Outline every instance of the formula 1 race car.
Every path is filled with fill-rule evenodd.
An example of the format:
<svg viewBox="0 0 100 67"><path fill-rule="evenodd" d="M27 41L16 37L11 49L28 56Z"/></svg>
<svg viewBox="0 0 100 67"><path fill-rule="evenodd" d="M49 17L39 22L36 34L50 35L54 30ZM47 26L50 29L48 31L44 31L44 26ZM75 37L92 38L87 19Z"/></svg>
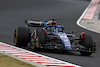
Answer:
<svg viewBox="0 0 100 67"><path fill-rule="evenodd" d="M28 23L29 24L25 23L27 27L19 27L15 29L14 36L14 45L17 46L25 46L23 47L27 46L31 48L32 50L39 49L50 49L59 50L74 51L79 51L81 54L82 55L88 56L91 55L91 54L96 52L96 45L92 38L92 36L84 32L83 31L80 35L80 37L76 37L74 34L70 33L65 33L64 30L64 26L55 24L53 25L54 24L50 25L43 25L45 26L40 29L34 30L32 28L32 31L30 30L31 28L29 27L33 25L32 24L28 22ZM40 23L39 21L38 23Z"/></svg>

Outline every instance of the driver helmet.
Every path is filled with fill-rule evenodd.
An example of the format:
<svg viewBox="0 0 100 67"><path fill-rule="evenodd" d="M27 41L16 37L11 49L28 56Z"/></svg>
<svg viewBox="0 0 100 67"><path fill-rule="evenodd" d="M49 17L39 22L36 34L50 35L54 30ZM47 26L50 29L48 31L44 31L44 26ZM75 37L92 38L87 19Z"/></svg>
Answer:
<svg viewBox="0 0 100 67"><path fill-rule="evenodd" d="M54 32L58 32L58 28L56 27L54 30Z"/></svg>

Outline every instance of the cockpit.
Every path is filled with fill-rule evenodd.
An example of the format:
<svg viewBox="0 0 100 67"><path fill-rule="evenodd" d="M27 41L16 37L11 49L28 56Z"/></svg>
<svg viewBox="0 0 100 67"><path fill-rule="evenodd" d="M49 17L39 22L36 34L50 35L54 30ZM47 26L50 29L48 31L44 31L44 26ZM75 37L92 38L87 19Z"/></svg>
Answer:
<svg viewBox="0 0 100 67"><path fill-rule="evenodd" d="M44 28L48 31L46 32L64 32L64 27L60 25L50 25Z"/></svg>

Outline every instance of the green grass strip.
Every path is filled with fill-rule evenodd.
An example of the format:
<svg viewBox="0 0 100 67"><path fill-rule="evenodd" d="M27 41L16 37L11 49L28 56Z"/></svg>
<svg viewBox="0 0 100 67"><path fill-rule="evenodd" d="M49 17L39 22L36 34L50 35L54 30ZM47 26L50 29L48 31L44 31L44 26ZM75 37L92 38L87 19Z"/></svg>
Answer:
<svg viewBox="0 0 100 67"><path fill-rule="evenodd" d="M23 62L22 62L18 60L13 58L6 55L0 54L0 67L36 67L27 63Z"/></svg>

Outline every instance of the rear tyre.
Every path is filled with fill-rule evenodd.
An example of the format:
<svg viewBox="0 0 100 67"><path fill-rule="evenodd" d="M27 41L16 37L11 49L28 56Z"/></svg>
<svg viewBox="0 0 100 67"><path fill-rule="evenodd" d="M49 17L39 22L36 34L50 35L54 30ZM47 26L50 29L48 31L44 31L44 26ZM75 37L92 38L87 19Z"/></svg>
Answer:
<svg viewBox="0 0 100 67"><path fill-rule="evenodd" d="M94 45L93 40L91 35L84 33L82 33L80 39L81 39L80 44L84 46L84 48L85 46L87 50L89 50L93 51L94 49ZM81 55L86 56L88 56L92 54L92 52L88 52L80 51Z"/></svg>
<svg viewBox="0 0 100 67"><path fill-rule="evenodd" d="M28 28L24 27L19 27L15 29L14 36L14 45L17 46L21 46L26 47L30 39L30 32Z"/></svg>
<svg viewBox="0 0 100 67"><path fill-rule="evenodd" d="M45 31L39 30L37 30L37 36L39 39L39 43L43 45L44 44L46 43L46 35Z"/></svg>

